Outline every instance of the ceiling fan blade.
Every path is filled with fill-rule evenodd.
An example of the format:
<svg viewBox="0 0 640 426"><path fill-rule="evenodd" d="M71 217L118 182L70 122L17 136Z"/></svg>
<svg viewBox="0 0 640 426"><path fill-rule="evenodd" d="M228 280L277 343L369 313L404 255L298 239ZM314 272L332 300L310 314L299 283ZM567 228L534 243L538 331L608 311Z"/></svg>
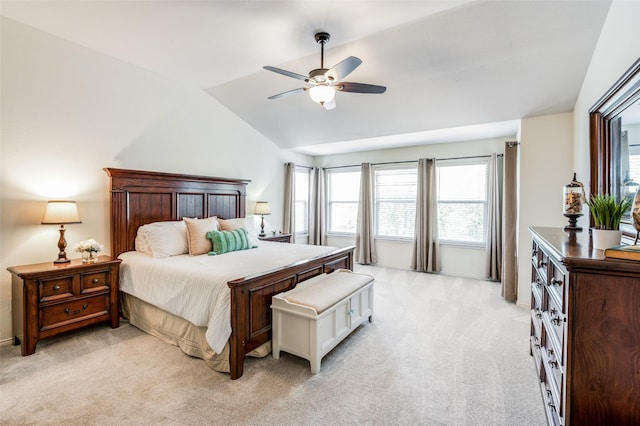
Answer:
<svg viewBox="0 0 640 426"><path fill-rule="evenodd" d="M307 90L304 88L296 88L298 89L294 89L284 92L268 97L268 99L276 99L292 94L304 91Z"/></svg>
<svg viewBox="0 0 640 426"><path fill-rule="evenodd" d="M325 110L331 110L335 108L336 106L336 101L334 97L330 102L326 102L321 106L323 106Z"/></svg>
<svg viewBox="0 0 640 426"><path fill-rule="evenodd" d="M305 81L308 81L308 77L306 76L285 70L270 66L265 66L263 67L266 71L267 70L281 74L286 76Z"/></svg>
<svg viewBox="0 0 640 426"><path fill-rule="evenodd" d="M339 63L325 73L326 78L330 81L336 82L344 78L358 67L362 62L358 57L350 56Z"/></svg>
<svg viewBox="0 0 640 426"><path fill-rule="evenodd" d="M368 84L358 83L343 82L336 85L336 88L344 92L360 93L379 94L383 93L387 90L385 86L381 86Z"/></svg>

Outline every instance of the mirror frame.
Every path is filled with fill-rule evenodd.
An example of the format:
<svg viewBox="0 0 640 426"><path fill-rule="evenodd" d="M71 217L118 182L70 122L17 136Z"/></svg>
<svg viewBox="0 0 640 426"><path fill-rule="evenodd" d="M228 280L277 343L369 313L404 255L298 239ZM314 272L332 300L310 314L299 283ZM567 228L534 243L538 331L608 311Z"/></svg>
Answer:
<svg viewBox="0 0 640 426"><path fill-rule="evenodd" d="M617 117L628 107L640 99L640 57L597 102L589 109L590 135L590 190L592 194L618 194L613 188L617 178L614 173L616 166L620 161L616 153L616 147L612 140L611 125L613 120ZM636 232L630 223L621 223L621 229L624 236L635 238ZM591 217L589 222L593 227L593 221Z"/></svg>

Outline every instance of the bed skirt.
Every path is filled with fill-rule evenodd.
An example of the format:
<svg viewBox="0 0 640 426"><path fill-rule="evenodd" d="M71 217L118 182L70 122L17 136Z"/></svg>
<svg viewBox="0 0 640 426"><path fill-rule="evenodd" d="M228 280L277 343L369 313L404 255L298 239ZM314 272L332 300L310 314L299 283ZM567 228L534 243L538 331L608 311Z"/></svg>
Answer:
<svg viewBox="0 0 640 426"><path fill-rule="evenodd" d="M186 320L161 309L126 293L120 292L120 300L123 317L128 319L130 324L149 334L159 338L167 343L177 346L187 355L203 359L207 366L216 371L230 373L229 350L229 342L225 345L222 353L218 354L209 346L205 338L206 327L199 327ZM255 357L264 357L271 352L271 340L252 351L247 355Z"/></svg>

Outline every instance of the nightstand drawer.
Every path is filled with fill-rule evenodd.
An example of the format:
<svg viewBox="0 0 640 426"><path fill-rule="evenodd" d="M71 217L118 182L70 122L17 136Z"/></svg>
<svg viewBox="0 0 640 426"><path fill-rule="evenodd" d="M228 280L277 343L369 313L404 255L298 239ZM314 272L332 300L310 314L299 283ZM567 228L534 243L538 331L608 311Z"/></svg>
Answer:
<svg viewBox="0 0 640 426"><path fill-rule="evenodd" d="M91 293L99 291L108 291L109 287L110 280L109 271L108 270L87 274L82 274L80 294L84 294Z"/></svg>
<svg viewBox="0 0 640 426"><path fill-rule="evenodd" d="M66 325L75 322L87 320L89 318L104 315L109 315L109 294L87 298L74 300L66 303L61 303L40 308L41 324L40 330L42 331Z"/></svg>
<svg viewBox="0 0 640 426"><path fill-rule="evenodd" d="M56 278L38 281L39 293L40 297L39 301L44 302L62 299L73 296L73 275L65 277Z"/></svg>

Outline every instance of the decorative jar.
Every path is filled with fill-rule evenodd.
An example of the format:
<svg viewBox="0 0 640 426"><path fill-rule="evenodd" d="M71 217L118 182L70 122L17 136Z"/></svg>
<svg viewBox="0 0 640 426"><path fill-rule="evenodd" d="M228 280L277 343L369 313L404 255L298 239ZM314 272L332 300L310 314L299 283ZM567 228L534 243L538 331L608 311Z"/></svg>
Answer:
<svg viewBox="0 0 640 426"><path fill-rule="evenodd" d="M569 224L563 228L566 230L581 231L581 227L577 226L577 220L582 214L582 206L586 201L583 183L577 181L576 174L574 172L572 181L563 187L563 198L564 202L563 207L563 215L569 219Z"/></svg>

